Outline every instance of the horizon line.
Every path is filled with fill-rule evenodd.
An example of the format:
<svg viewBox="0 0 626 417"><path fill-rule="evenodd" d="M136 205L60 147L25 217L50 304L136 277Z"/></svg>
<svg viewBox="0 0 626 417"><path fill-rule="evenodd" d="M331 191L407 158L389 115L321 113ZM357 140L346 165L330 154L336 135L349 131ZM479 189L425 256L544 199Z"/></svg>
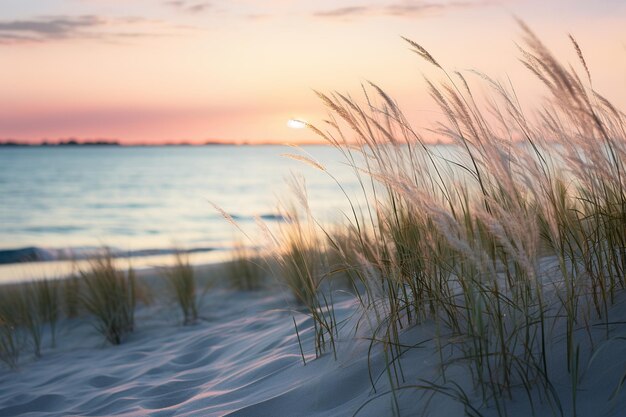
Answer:
<svg viewBox="0 0 626 417"><path fill-rule="evenodd" d="M266 140L262 141L242 140L221 140L189 141L185 140L173 141L137 142L132 142L115 139L92 139L61 138L54 140L43 139L39 141L30 141L10 139L0 139L0 146L5 147L9 147L13 146L20 147L72 146L108 146L131 147L170 146L254 146L281 145L329 145L324 141L315 141L311 140L305 141L294 141L290 142L284 141Z"/></svg>

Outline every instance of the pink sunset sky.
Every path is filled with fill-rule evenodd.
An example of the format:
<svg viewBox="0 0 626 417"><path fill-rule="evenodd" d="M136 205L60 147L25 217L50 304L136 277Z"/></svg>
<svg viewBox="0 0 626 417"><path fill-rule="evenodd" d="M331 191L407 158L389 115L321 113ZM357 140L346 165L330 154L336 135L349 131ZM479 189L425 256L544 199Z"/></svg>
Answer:
<svg viewBox="0 0 626 417"><path fill-rule="evenodd" d="M409 50L401 35L422 44L447 68L454 70L479 69L500 80L510 78L528 104L545 94L520 63L516 44L522 32L512 16L523 19L559 57L577 66L576 56L566 35L572 33L586 56L596 89L622 109L626 108L626 1L534 0L389 1L185 0L1 0L0 13L0 139L35 142L73 137L118 139L124 143L204 142L212 140L243 142L306 142L316 139L309 130L289 129L287 120L295 118L317 123L325 117L325 109L312 90L359 93L361 83L371 79L396 99L415 125L427 127L439 116L425 89L422 73L438 78L437 74Z"/></svg>

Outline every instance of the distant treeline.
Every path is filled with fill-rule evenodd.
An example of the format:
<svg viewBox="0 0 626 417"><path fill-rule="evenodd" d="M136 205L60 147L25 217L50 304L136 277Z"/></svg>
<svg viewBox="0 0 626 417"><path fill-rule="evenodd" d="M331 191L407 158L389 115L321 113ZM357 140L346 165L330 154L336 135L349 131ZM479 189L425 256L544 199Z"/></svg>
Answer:
<svg viewBox="0 0 626 417"><path fill-rule="evenodd" d="M12 140L0 141L0 146L5 146L9 147L14 146L18 147L21 146L120 146L119 141L113 140L105 140L83 141L79 141L75 139L70 139L66 140L60 140L56 142L43 141L38 143L29 143L16 141Z"/></svg>
<svg viewBox="0 0 626 417"><path fill-rule="evenodd" d="M249 142L245 141L241 142L215 141L206 141L202 143L193 143L184 141L180 142L152 143L140 143L124 144L117 140L80 140L72 139L53 141L44 140L40 142L21 142L16 140L8 139L6 140L0 140L0 147L41 147L49 146L53 147L58 146L123 146L140 147L144 146L148 147L153 146L263 146L267 145L272 146L281 145L281 143L269 141L265 142ZM299 146L316 145L324 145L327 143L319 142L299 142Z"/></svg>

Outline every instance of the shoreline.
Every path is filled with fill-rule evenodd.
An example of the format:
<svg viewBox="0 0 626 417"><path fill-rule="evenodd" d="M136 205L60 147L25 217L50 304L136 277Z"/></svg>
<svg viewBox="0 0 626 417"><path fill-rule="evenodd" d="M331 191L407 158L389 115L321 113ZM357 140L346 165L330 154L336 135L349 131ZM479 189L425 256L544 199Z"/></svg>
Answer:
<svg viewBox="0 0 626 417"><path fill-rule="evenodd" d="M89 269L90 259L83 259L78 261L63 260L28 262L5 264L0 264L0 285L24 283L49 279L64 279L71 276L81 269ZM146 274L155 273L161 269L171 267L175 261L175 255L169 253L164 255L133 257L122 257L114 258L115 263L119 269L126 269L130 266L138 273ZM190 264L196 268L207 267L213 265L226 264L232 260L233 250L221 249L207 252L187 254Z"/></svg>

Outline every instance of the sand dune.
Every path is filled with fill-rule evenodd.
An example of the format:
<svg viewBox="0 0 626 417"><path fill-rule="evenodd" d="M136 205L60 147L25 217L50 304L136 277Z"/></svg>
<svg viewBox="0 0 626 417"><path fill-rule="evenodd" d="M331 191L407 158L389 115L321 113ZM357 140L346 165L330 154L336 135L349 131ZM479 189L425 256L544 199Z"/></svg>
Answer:
<svg viewBox="0 0 626 417"><path fill-rule="evenodd" d="M347 294L338 294L336 313L341 326L337 360L329 353L315 360L311 323L308 317L288 307L289 298L278 291L243 292L215 289L204 297L201 311L202 319L195 325L182 326L175 305L157 304L140 307L137 313L137 329L121 346L112 346L104 343L87 318L64 320L58 332L58 348L50 348L48 338L44 340L43 356L39 360L23 357L18 371L3 370L0 374L0 416L250 416L378 416L393 415L394 400L402 415L451 416L462 415L466 412L460 403L450 397L412 388L400 389L394 396L390 393L384 348L379 343L370 351L368 320L353 297ZM593 367L584 371L578 402L579 415L622 415L626 402L622 394L612 401L606 401L625 370L611 365L612 358L623 358L626 353L626 343L618 341L626 332L615 325L611 339L604 342L613 353L593 362ZM417 345L402 356L403 386L411 387L423 380L441 381L441 372L433 340L434 330L428 323L405 330L403 337L407 345ZM446 369L447 377L471 388L471 377L464 366L460 364ZM510 403L509 416L530 416L529 403L521 394ZM292 317L296 318L307 362L303 363ZM552 415L548 405L537 403L538 415ZM563 371L564 384L554 386L559 391L567 391L567 373ZM488 407L480 411L485 415L497 415L496 410ZM615 314L620 314L626 306L618 304ZM565 416L569 406L565 402L563 408Z"/></svg>
<svg viewBox="0 0 626 417"><path fill-rule="evenodd" d="M0 416L12 415L167 416L171 415L206 416L231 415L248 416L273 415L334 415L349 414L365 400L371 388L367 372L367 364L361 361L362 355L348 355L336 363L330 355L313 361L314 355L308 354L308 365L303 364L292 320L293 312L286 308L284 296L266 293L234 293L221 290L206 297L203 310L205 317L197 325L181 326L174 307L142 307L137 314L138 330L121 346L105 345L86 319L64 321L59 333L59 348L44 350L42 359L24 363L17 372L5 371L0 375ZM306 349L312 350L311 331L306 329L307 318L295 312ZM345 301L338 312L345 315L349 314L353 301Z"/></svg>

